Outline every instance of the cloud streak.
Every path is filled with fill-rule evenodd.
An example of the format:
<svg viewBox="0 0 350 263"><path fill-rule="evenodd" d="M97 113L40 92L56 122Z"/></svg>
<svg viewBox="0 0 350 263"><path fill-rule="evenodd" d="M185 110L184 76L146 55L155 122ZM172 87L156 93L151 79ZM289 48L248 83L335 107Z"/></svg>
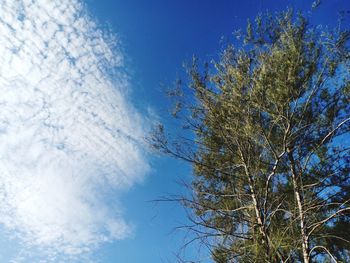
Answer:
<svg viewBox="0 0 350 263"><path fill-rule="evenodd" d="M140 141L144 133L142 117L131 106L124 93L129 87L123 64L123 56L114 37L106 35L88 14L80 1L70 0L51 1L47 0L3 0L0 7L0 156L0 222L16 236L27 244L46 248L69 255L76 255L88 251L102 243L127 237L131 231L130 226L125 222L117 205L113 207L105 202L107 194L117 194L140 181L149 168Z"/></svg>

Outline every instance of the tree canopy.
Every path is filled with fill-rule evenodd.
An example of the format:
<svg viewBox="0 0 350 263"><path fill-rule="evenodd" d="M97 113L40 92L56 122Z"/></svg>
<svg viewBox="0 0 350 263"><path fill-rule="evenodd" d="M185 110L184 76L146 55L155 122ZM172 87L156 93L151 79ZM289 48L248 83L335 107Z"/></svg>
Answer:
<svg viewBox="0 0 350 263"><path fill-rule="evenodd" d="M210 248L213 260L218 263L243 262L350 262L350 256L350 58L349 31L340 26L331 31L312 26L302 14L288 10L274 15L265 14L248 23L246 32L238 37L240 44L231 44L226 47L217 61L200 66L196 59L188 71L190 80L184 83L180 82L170 94L176 102L173 114L184 130L183 137L173 138L161 124L151 138L152 145L162 152L187 161L193 165L192 198L182 198L183 202L192 212L192 229Z"/></svg>

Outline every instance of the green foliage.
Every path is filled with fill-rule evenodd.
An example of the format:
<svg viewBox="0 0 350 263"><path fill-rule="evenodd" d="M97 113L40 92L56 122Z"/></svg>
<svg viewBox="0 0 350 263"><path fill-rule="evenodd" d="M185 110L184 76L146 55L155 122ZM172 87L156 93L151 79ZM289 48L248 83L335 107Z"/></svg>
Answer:
<svg viewBox="0 0 350 263"><path fill-rule="evenodd" d="M193 212L193 219L213 250L212 257L215 262L306 262L322 260L349 260L350 242L349 226L350 222L349 152L350 110L349 102L350 64L349 42L350 34L346 31L322 32L311 26L303 16L289 10L276 15L258 16L254 23L248 22L247 32L241 47L228 46L222 54L220 60L200 71L196 59L189 71L190 81L181 92L174 92L177 102L175 110L177 118L184 121L183 127L193 131L193 142L178 140L169 143L162 130L158 130L151 139L154 146L166 153L193 163L194 177L192 187L195 196L185 203ZM188 100L184 100L183 94L192 94Z"/></svg>

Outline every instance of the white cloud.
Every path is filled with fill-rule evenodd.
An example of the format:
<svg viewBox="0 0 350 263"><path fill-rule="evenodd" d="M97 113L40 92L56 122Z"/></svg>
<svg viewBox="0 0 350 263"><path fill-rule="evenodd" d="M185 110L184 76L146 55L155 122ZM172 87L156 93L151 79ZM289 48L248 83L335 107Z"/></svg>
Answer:
<svg viewBox="0 0 350 263"><path fill-rule="evenodd" d="M103 242L124 238L130 234L130 226L123 220L120 210L116 205L112 207L104 202L106 195L119 193L140 181L149 168L144 156L140 140L144 133L142 126L143 120L127 101L124 91L128 88L127 77L124 72L123 57L114 39L104 34L86 12L79 0L2 0L0 7L0 172L0 222L15 235L29 245L44 247L70 255L82 253L89 250Z"/></svg>

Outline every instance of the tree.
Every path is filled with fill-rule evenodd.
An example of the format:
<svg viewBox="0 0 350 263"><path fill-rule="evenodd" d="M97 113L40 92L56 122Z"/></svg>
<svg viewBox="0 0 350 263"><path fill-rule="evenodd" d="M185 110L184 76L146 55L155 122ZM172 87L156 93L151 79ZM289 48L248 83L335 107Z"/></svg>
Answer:
<svg viewBox="0 0 350 263"><path fill-rule="evenodd" d="M350 59L349 44L350 32L339 27L332 32L323 31L318 27L313 27L302 14L288 10L275 15L258 16L253 23L248 22L246 34L240 35L241 45L228 45L222 53L219 61L207 64L201 70L196 59L189 70L190 81L185 83L180 82L170 95L176 100L173 116L181 123L184 132L180 137L172 138L161 124L151 138L152 145L162 152L187 161L193 165L194 178L191 187L193 195L189 198L182 198L184 205L192 210L192 230L203 240L207 242L215 262L303 262L334 261L349 262L350 258L350 100Z"/></svg>

